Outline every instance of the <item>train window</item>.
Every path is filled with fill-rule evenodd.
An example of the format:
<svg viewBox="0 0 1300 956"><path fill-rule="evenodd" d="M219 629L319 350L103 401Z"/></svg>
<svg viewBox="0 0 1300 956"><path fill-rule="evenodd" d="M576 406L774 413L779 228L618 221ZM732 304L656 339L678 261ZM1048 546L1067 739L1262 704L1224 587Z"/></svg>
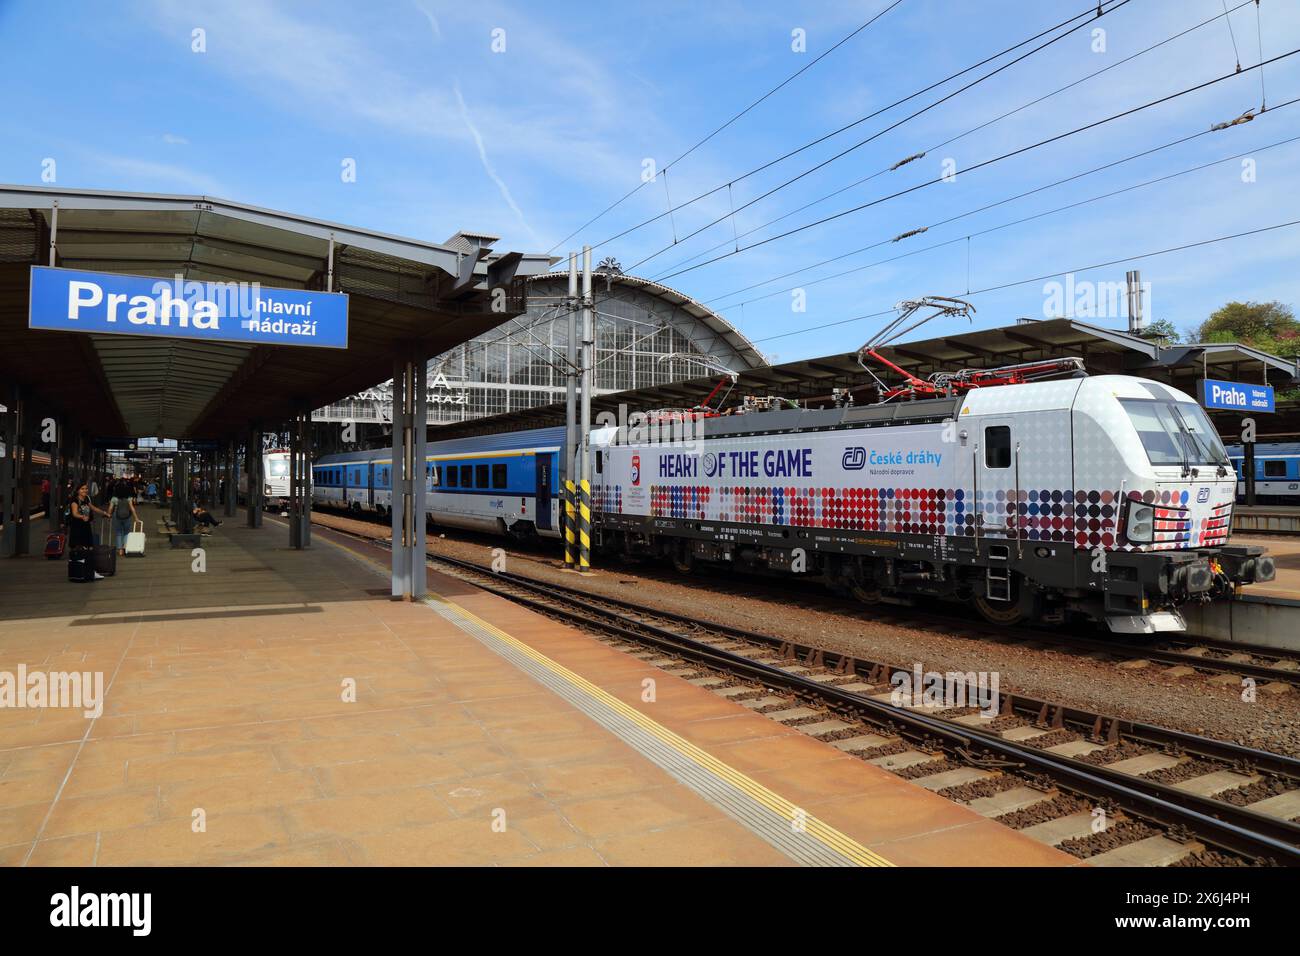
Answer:
<svg viewBox="0 0 1300 956"><path fill-rule="evenodd" d="M985 449L986 467L999 469L1011 467L1011 439L1009 426L990 426L985 428Z"/></svg>
<svg viewBox="0 0 1300 956"><path fill-rule="evenodd" d="M597 449L595 457L595 470L597 474L603 474L603 452Z"/></svg>
<svg viewBox="0 0 1300 956"><path fill-rule="evenodd" d="M1277 460L1266 460L1263 462L1265 478L1286 478L1286 462L1279 459Z"/></svg>
<svg viewBox="0 0 1300 956"><path fill-rule="evenodd" d="M460 471L461 486L467 488L473 488L473 466L467 465L461 465Z"/></svg>
<svg viewBox="0 0 1300 956"><path fill-rule="evenodd" d="M486 464L480 464L475 466L475 486L481 488L489 488L489 466Z"/></svg>
<svg viewBox="0 0 1300 956"><path fill-rule="evenodd" d="M448 487L458 487L458 471L456 466L447 466L445 473L446 479L446 483Z"/></svg>
<svg viewBox="0 0 1300 956"><path fill-rule="evenodd" d="M507 487L507 466L504 464L494 464L492 467L492 472L491 476L493 489L503 489Z"/></svg>

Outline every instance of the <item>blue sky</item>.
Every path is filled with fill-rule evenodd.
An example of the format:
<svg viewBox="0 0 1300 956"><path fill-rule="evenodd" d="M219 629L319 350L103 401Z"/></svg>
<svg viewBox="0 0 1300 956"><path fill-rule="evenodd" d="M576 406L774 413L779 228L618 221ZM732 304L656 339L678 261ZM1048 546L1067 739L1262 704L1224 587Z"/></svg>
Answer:
<svg viewBox="0 0 1300 956"><path fill-rule="evenodd" d="M40 184L44 159L55 159L58 185L208 195L440 242L461 228L501 235L498 247L545 251L638 183L647 158L661 167L891 2L533 4L388 0L371 3L184 3L159 0L105 4L0 0L0 26L11 105L0 117L0 182ZM638 274L656 278L740 245L933 179L953 160L956 177L663 281L718 308L773 358L787 360L855 349L883 321L872 319L804 332L927 294L955 295L1300 218L1300 142L1265 148L1300 135L1300 103L1260 118L744 293L737 290L1195 133L1261 105L1258 70L980 170L962 171L981 161L1232 72L1238 58L1224 17L1088 80L1083 78L1222 12L1224 0L1136 0L732 217L731 210L958 87L952 82L752 177L734 181L748 170L1089 8L1089 0L903 0L898 6L565 245L596 244L595 257L615 256ZM1075 282L1123 282L1126 268L1139 268L1152 289L1148 315L1191 327L1228 299L1278 299L1300 307L1300 226L1076 275ZM1300 4L1265 0L1247 4L1229 16L1242 66L1300 47ZM1044 315L1050 291L1042 280L973 296L978 328ZM1241 158L970 239L994 226L1243 153L1254 162L1254 182L1244 182ZM1299 53L1263 71L1269 104L1300 97ZM603 240L728 181L734 185L610 243ZM936 145L1081 78L1080 84L937 149ZM771 226L766 223L842 188L840 193ZM923 149L926 156L893 172L881 171ZM688 241L673 242L721 216L723 221ZM356 161L355 183L339 175L346 159ZM791 50L795 30L805 31L806 53ZM871 263L943 243L937 248L876 266ZM203 30L206 52L192 51L194 30ZM796 311L792 285L803 289L806 311ZM1123 314L1094 317L1100 324L1122 326Z"/></svg>

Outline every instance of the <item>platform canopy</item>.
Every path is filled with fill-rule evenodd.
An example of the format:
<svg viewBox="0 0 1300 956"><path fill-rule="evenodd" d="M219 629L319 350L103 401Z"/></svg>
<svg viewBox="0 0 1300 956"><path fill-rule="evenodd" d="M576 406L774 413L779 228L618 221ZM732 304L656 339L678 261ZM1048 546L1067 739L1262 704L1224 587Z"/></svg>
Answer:
<svg viewBox="0 0 1300 956"><path fill-rule="evenodd" d="M425 360L524 312L527 277L546 272L555 260L545 255L493 251L494 237L460 232L443 244L399 237L212 198L0 185L0 380L19 383L38 405L67 414L91 434L213 439L235 437L251 422L280 422L392 377L395 358ZM34 330L28 328L30 271L33 264L171 280L257 283L268 288L326 290L332 250L332 291L348 294L348 348L337 349Z"/></svg>
<svg viewBox="0 0 1300 956"><path fill-rule="evenodd" d="M1021 320L1012 325L902 343L878 349L886 358L921 379L939 371L996 367L1053 358L1082 357L1090 374L1130 374L1164 381L1195 396L1197 379L1204 377L1273 385L1278 391L1295 388L1300 381L1297 359L1284 359L1238 343L1208 343L1168 346L1137 335L1066 318L1043 320ZM736 405L744 395L785 397L813 405L829 400L833 389L871 390L875 385L857 362L856 352L844 353L745 370L729 391L724 384L725 405ZM593 412L616 412L621 404L631 411L699 405L720 382L716 374L674 383L601 395L593 398ZM558 403L431 429L431 440L564 423L564 404Z"/></svg>

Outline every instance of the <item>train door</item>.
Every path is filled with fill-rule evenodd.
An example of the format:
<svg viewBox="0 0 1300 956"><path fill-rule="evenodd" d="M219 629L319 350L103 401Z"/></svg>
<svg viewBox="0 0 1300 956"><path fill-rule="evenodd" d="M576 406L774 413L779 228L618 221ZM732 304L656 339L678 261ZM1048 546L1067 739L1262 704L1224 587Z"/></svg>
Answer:
<svg viewBox="0 0 1300 956"><path fill-rule="evenodd" d="M548 530L552 529L551 514L551 491L553 463L551 454L544 454L535 456L536 469L535 527L539 530Z"/></svg>
<svg viewBox="0 0 1300 956"><path fill-rule="evenodd" d="M372 462L367 465L366 475L367 481L367 508L373 511L375 508L375 464Z"/></svg>
<svg viewBox="0 0 1300 956"><path fill-rule="evenodd" d="M1012 547L1007 543L1015 538L1019 524L1018 458L1012 420L1003 418L978 418L978 430L975 436L975 488L973 505L978 546L987 563L986 592L980 597L1000 604L1014 600L1011 570Z"/></svg>

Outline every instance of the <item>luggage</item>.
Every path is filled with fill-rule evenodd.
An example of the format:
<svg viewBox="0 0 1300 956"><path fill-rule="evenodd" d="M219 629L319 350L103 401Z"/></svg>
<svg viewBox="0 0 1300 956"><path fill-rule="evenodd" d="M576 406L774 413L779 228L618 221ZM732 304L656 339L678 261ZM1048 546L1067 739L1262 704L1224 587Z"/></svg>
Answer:
<svg viewBox="0 0 1300 956"><path fill-rule="evenodd" d="M115 574L117 551L112 545L100 545L93 546L91 560L93 571L107 577Z"/></svg>
<svg viewBox="0 0 1300 956"><path fill-rule="evenodd" d="M132 530L125 538L125 556L144 556L146 540L142 521L136 521L133 526Z"/></svg>
<svg viewBox="0 0 1300 956"><path fill-rule="evenodd" d="M70 549L68 564L68 580L75 582L93 581L95 573L93 561L93 549L82 547Z"/></svg>
<svg viewBox="0 0 1300 956"><path fill-rule="evenodd" d="M66 545L66 534L61 531L47 534L44 550L44 554L47 559L53 560L58 559L63 557Z"/></svg>

